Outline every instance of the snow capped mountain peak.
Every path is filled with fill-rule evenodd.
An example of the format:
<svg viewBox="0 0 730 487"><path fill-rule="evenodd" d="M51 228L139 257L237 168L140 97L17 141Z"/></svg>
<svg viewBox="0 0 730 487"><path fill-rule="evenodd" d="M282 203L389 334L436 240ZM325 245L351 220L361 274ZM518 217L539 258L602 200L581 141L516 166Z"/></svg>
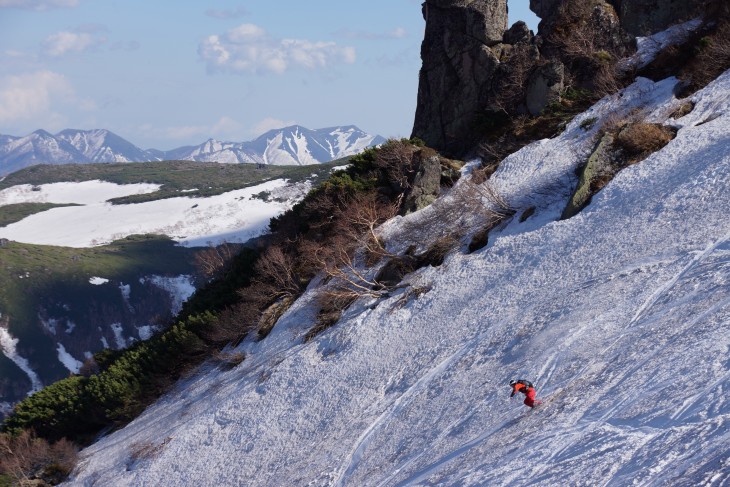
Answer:
<svg viewBox="0 0 730 487"><path fill-rule="evenodd" d="M40 129L25 137L0 135L0 175L4 175L34 164L49 164L111 162L145 162L165 159L203 161L226 163L251 163L285 165L305 165L323 163L358 153L366 148L385 142L383 137L368 134L353 125L333 127L316 130L312 130L300 125L293 125L283 128L270 130L249 142L227 142L211 138L199 145L182 147L168 151L142 150L121 137L106 129L81 130L77 129L65 129L55 135Z"/></svg>
<svg viewBox="0 0 730 487"><path fill-rule="evenodd" d="M57 139L66 141L87 158L89 162L128 162L144 160L149 160L149 154L130 143L112 132L105 129L83 130L67 129L56 134Z"/></svg>
<svg viewBox="0 0 730 487"><path fill-rule="evenodd" d="M226 163L253 163L279 165L307 165L327 162L358 153L368 147L386 142L383 137L368 134L353 125L332 127L314 130L296 124L290 126L270 130L262 134L252 141L240 143L222 142L211 139L198 146L178 149L163 154L166 159L180 159Z"/></svg>

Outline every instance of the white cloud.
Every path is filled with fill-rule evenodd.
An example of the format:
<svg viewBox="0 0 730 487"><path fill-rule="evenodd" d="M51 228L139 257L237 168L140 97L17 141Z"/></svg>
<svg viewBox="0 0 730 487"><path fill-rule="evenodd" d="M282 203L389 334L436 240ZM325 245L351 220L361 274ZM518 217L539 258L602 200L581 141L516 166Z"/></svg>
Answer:
<svg viewBox="0 0 730 487"><path fill-rule="evenodd" d="M71 52L82 52L106 41L104 38L98 37L98 38L87 32L74 32L62 31L47 37L43 45L43 51L46 55L54 57L59 57Z"/></svg>
<svg viewBox="0 0 730 487"><path fill-rule="evenodd" d="M206 63L209 72L253 73L263 73L268 72L280 74L294 67L300 67L308 69L323 69L339 63L354 63L356 58L355 48L339 46L334 42L313 41L294 39L276 39L266 33L264 29L254 24L243 24L221 35L210 35L199 44L198 54Z"/></svg>
<svg viewBox="0 0 730 487"><path fill-rule="evenodd" d="M40 71L29 74L0 77L0 123L6 123L45 117L49 119L58 120L60 116L52 111L54 103L58 100L67 101L76 97L73 88L63 75L49 71Z"/></svg>
<svg viewBox="0 0 730 487"><path fill-rule="evenodd" d="M271 117L267 117L256 124L251 128L250 133L252 136L257 137L270 130L277 129L297 124L295 121L285 121L275 118Z"/></svg>
<svg viewBox="0 0 730 487"><path fill-rule="evenodd" d="M79 0L0 0L0 8L15 8L40 11L48 10L54 8L72 8L79 5Z"/></svg>
<svg viewBox="0 0 730 487"><path fill-rule="evenodd" d="M334 35L341 38L364 40L380 40L401 39L407 37L407 31L402 27L398 27L390 31L383 33L379 33L364 31L356 31L348 29L341 29L333 34Z"/></svg>

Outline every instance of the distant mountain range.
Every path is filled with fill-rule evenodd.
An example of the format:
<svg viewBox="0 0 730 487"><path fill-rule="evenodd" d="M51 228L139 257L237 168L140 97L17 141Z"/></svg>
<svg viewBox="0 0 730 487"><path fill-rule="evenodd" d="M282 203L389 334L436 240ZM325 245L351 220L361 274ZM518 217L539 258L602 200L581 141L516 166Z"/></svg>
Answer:
<svg viewBox="0 0 730 487"><path fill-rule="evenodd" d="M383 137L366 133L352 125L311 130L298 125L272 130L249 142L225 142L211 139L197 146L187 146L167 151L152 149L144 150L106 129L84 130L66 129L54 135L41 129L22 137L0 134L0 177L35 164L55 164L109 162L142 162L164 160L186 160L228 163L256 163L276 165L305 165L323 163L358 153L366 148L386 142Z"/></svg>

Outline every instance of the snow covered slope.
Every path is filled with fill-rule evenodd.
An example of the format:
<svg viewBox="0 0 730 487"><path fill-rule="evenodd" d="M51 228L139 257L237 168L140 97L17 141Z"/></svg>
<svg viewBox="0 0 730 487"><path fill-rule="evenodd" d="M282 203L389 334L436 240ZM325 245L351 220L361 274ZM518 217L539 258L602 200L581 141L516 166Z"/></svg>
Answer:
<svg viewBox="0 0 730 487"><path fill-rule="evenodd" d="M452 253L441 266L423 268L407 279L410 286L385 299L356 301L337 325L304 344L303 337L316 316L317 283L282 318L266 340L241 344L247 360L227 373L208 366L158 402L134 422L86 449L70 485L309 485L313 486L490 485L727 485L730 479L730 403L724 397L730 387L730 122L730 72L693 97L696 109L679 120L665 120L678 103L672 94L676 79L656 83L641 79L622 94L608 98L572 122L560 138L537 142L509 157L492 179L495 188L519 211L535 205L535 214L522 223L516 218L490 237L490 245L472 254ZM646 110L648 120L666 121L680 128L676 140L644 161L621 172L582 213L567 221L556 221L576 182L575 170L595 143L596 128L585 132L579 125L586 118L620 116L637 108ZM409 238L431 239L448 231L453 219L439 217L439 211L466 186L461 181L441 203L386 224L381 232L391 249L405 248ZM509 379L532 379L546 405L531 411L509 397Z"/></svg>

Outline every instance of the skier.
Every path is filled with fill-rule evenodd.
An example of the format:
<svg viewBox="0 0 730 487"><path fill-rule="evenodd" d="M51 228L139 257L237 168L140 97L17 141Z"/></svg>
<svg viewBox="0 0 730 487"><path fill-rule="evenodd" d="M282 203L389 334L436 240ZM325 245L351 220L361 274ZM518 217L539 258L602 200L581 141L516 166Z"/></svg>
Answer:
<svg viewBox="0 0 730 487"><path fill-rule="evenodd" d="M522 392L525 396L524 404L532 408L537 405L541 404L541 401L536 401L536 391L532 383L528 381L524 380L511 380L510 385L512 388L511 398L518 392Z"/></svg>

